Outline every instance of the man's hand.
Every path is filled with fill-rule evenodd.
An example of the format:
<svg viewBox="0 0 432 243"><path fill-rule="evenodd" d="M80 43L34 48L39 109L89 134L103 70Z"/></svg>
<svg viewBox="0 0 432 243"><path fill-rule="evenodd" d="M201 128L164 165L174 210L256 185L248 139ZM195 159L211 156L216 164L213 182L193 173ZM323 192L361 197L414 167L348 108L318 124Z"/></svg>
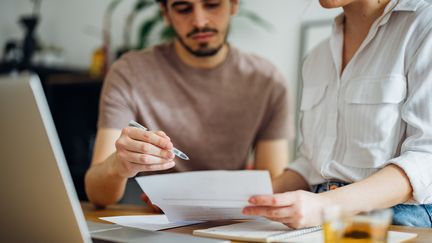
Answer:
<svg viewBox="0 0 432 243"><path fill-rule="evenodd" d="M243 213L247 215L262 216L274 221L280 222L292 228L299 228L315 226L321 224L322 209L328 205L327 200L321 196L322 195L301 190L271 195L264 195L252 196L249 200L250 206L248 206L243 209Z"/></svg>
<svg viewBox="0 0 432 243"><path fill-rule="evenodd" d="M175 163L173 160L175 156L171 151L173 147L169 137L162 131L153 132L131 127L127 127L122 129L120 137L115 141L116 153L116 158L111 166L114 172L115 173L122 177L129 178L134 176L138 173L144 171L155 171L164 170L174 167Z"/></svg>

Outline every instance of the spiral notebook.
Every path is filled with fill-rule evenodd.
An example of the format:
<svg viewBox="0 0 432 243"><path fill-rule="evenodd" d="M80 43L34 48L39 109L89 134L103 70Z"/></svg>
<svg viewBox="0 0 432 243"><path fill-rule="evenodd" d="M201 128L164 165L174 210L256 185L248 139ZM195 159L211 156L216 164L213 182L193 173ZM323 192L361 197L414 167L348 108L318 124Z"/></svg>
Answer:
<svg viewBox="0 0 432 243"><path fill-rule="evenodd" d="M223 239L243 241L256 242L278 242L287 240L296 237L317 231L321 230L323 228L321 226L299 229L292 229L283 224L275 222L267 221L253 221L249 222L246 222L223 226L209 228L207 229L194 230L193 234L197 236L209 237Z"/></svg>
<svg viewBox="0 0 432 243"><path fill-rule="evenodd" d="M321 230L321 226L299 229L292 229L280 223L269 221L251 221L247 222L234 224L193 231L193 234L197 236L207 237L223 239L253 242L296 242L311 243L322 242L324 241L323 234ZM390 243L397 243L406 241L417 237L416 233L389 231L387 242Z"/></svg>

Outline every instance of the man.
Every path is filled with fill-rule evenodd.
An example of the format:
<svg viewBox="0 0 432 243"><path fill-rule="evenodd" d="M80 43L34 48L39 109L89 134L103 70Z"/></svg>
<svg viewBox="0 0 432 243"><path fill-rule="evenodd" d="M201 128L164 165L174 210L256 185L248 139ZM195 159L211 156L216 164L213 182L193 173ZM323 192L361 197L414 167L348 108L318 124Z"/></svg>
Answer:
<svg viewBox="0 0 432 243"><path fill-rule="evenodd" d="M223 169L232 170L245 169L250 151L254 151L254 168L269 170L273 177L281 174L288 160L287 127L287 94L282 78L273 65L262 59L252 55L245 54L230 46L226 41L231 17L238 11L239 0L169 0L159 2L166 22L172 26L176 33L176 39L171 43L163 44L147 50L127 54L113 65L105 81L101 98L98 131L91 168L87 172L85 180L87 195L92 203L103 206L117 202L123 195L127 179L136 176L139 172L172 171L181 171ZM152 130L161 130L165 131L145 131L135 128L126 127L129 120L135 120ZM171 151L174 145L190 157L189 161L178 160Z"/></svg>

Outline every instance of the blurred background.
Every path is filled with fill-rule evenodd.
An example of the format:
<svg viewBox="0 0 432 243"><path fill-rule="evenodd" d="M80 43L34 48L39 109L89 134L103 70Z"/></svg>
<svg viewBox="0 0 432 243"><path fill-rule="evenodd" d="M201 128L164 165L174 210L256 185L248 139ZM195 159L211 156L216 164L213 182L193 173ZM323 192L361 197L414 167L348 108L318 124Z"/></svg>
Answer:
<svg viewBox="0 0 432 243"><path fill-rule="evenodd" d="M84 174L89 165L95 136L99 94L105 72L111 63L127 50L144 48L172 38L172 32L164 26L159 14L158 6L151 0L0 0L0 74L11 74L26 70L34 72L40 76L73 179L80 199L86 200L83 184ZM297 117L296 103L301 87L299 75L299 67L305 54L315 45L327 37L330 33L333 17L340 13L341 9L327 10L321 8L317 0L242 0L240 14L233 19L229 41L240 49L260 55L272 61L284 75L287 81L293 103L292 115Z"/></svg>

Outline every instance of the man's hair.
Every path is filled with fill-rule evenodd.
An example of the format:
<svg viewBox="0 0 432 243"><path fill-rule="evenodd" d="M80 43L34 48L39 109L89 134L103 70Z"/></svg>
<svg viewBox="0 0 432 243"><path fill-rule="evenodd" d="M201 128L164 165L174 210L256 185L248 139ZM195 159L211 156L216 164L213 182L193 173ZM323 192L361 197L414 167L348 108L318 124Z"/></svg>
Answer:
<svg viewBox="0 0 432 243"><path fill-rule="evenodd" d="M167 0L155 0L157 3L162 4L165 6L166 6L167 2Z"/></svg>

